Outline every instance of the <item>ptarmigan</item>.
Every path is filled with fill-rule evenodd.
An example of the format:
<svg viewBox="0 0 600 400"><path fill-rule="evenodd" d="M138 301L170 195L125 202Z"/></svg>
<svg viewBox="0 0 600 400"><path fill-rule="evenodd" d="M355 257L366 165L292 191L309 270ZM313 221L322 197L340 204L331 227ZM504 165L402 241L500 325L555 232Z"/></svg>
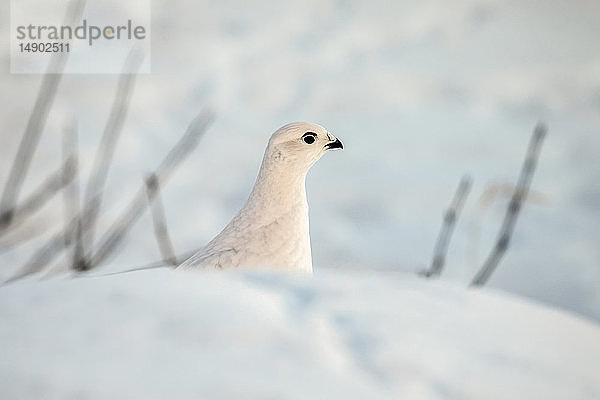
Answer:
<svg viewBox="0 0 600 400"><path fill-rule="evenodd" d="M280 127L270 138L255 185L245 205L221 232L202 249L181 264L178 269L192 270L196 269L242 267L272 267L301 272L312 272L312 262L309 229L308 206L305 187L305 178L310 167L328 150L343 147L341 142L320 125L311 123L297 122Z"/></svg>

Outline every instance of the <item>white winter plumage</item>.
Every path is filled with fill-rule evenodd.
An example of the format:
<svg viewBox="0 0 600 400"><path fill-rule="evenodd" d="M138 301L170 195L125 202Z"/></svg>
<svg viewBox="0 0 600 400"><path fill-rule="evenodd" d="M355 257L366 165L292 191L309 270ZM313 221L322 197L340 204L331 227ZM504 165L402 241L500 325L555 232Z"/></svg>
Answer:
<svg viewBox="0 0 600 400"><path fill-rule="evenodd" d="M293 271L312 272L312 264L309 225L308 206L305 187L305 178L310 167L329 149L343 147L341 142L319 125L310 123L299 122L286 125L275 132L269 141L255 185L246 203L238 213L220 233L203 248L180 265L178 269L195 269L241 267L274 267Z"/></svg>

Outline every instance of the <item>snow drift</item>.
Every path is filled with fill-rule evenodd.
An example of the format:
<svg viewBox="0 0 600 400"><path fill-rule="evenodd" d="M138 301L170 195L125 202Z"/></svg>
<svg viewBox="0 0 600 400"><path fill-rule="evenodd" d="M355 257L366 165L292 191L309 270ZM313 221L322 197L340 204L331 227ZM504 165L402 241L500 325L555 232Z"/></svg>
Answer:
<svg viewBox="0 0 600 400"><path fill-rule="evenodd" d="M600 399L600 327L588 321L510 296L483 290L471 290L394 273L323 273L310 277L261 272L192 274L155 270L114 276L20 282L0 288L0 397L7 399L88 399L317 398L501 399L532 398L555 399Z"/></svg>

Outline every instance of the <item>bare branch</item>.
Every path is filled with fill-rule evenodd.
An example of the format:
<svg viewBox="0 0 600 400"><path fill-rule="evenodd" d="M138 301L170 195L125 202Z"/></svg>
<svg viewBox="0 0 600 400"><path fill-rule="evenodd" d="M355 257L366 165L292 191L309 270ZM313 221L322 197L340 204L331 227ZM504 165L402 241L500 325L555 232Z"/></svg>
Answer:
<svg viewBox="0 0 600 400"><path fill-rule="evenodd" d="M65 238L65 247L68 248L74 241L73 251L71 255L71 266L74 270L75 267L83 257L83 249L81 229L82 224L79 216L80 212L80 193L79 170L78 147L78 136L77 121L73 119L70 125L64 129L63 136L63 157L68 157L72 158L74 167L74 172L72 180L64 190L64 196ZM76 221L74 229L68 229L72 221Z"/></svg>
<svg viewBox="0 0 600 400"><path fill-rule="evenodd" d="M40 271L47 265L59 254L60 250L64 249L65 244L71 237L70 233L71 229L71 224L68 230L60 232L60 233L52 237L46 245L37 251L31 259L14 275L5 281L5 283L10 283Z"/></svg>
<svg viewBox="0 0 600 400"><path fill-rule="evenodd" d="M0 237L10 231L7 228L13 229L17 227L49 201L53 196L73 179L74 175L74 161L72 157L65 160L59 169L49 175L20 206L10 211L11 221L9 226L5 226L5 230L0 230Z"/></svg>
<svg viewBox="0 0 600 400"><path fill-rule="evenodd" d="M481 228L481 222L485 212L497 199L504 198L511 199L516 188L515 183L510 184L506 183L491 183L486 185L476 204L475 210L469 228L469 237L470 235L468 254L469 259L468 263L473 269L477 269L479 262L479 247ZM551 198L544 193L534 190L530 188L526 196L522 200L523 203L529 203L537 205L546 205L551 202Z"/></svg>
<svg viewBox="0 0 600 400"><path fill-rule="evenodd" d="M49 112L53 104L62 75L69 53L65 52L57 52L52 54L47 69L47 73L43 76L41 85L33 108L31 113L6 182L0 201L0 230L6 229L12 223L15 216L15 207L30 166ZM66 13L64 25L73 26L81 17L85 2L78 0L74 0L69 5Z"/></svg>
<svg viewBox="0 0 600 400"><path fill-rule="evenodd" d="M13 250L16 247L36 239L47 232L52 229L52 225L55 221L46 215L37 216L39 217L26 219L23 223L19 224L15 229L11 229L3 234L0 240L0 254Z"/></svg>
<svg viewBox="0 0 600 400"><path fill-rule="evenodd" d="M6 230L0 230L0 237L1 237L17 228L50 200L57 192L66 187L68 188L77 175L78 165L78 159L76 151L76 139L73 138L76 129L74 125L65 129L63 135L63 164L58 170L50 174L22 204L18 206L15 210L11 211L12 217L11 225ZM71 202L65 205L65 212L72 211L76 213L75 203ZM25 240L29 238L23 235L10 241L11 246L19 244L19 240ZM69 191L65 191L66 196Z"/></svg>
<svg viewBox="0 0 600 400"><path fill-rule="evenodd" d="M100 242L99 248L92 258L90 264L90 269L97 266L113 253L115 249L121 242L133 225L142 214L144 210L147 201L152 201L153 199L148 199L145 188L142 188L135 196L130 204L104 236ZM212 122L213 118L212 112L203 112L192 121L185 134L167 155L155 172L156 179L159 185L164 186L172 173L176 168L191 152L197 145L201 136Z"/></svg>
<svg viewBox="0 0 600 400"><path fill-rule="evenodd" d="M159 183L156 175L152 174L146 179L146 191L151 212L155 236L157 243L163 262L168 265L177 265L178 263L168 230L164 208L161 200Z"/></svg>
<svg viewBox="0 0 600 400"><path fill-rule="evenodd" d="M73 119L63 130L62 151L64 159L70 159L72 163L72 172L70 177L63 175L63 183L66 189L63 191L64 197L64 212L67 223L75 217L79 212L80 197L78 183L79 166L78 151L78 137L77 122Z"/></svg>
<svg viewBox="0 0 600 400"><path fill-rule="evenodd" d="M495 246L482 267L470 284L472 286L481 286L485 284L496 268L508 248L521 207L524 200L527 196L531 182L537 163L541 146L547 132L547 128L543 123L538 123L535 128L529 144L528 151L516 186L514 192L507 209Z"/></svg>
<svg viewBox="0 0 600 400"><path fill-rule="evenodd" d="M153 269L164 268L173 268L177 266L177 265L168 264L161 260L162 261L155 262L140 266L124 270L104 273L91 275L87 275L87 277L97 277L108 276L141 271ZM176 257L179 260L185 260L192 256L200 250L200 248L195 248L197 249L189 250Z"/></svg>
<svg viewBox="0 0 600 400"><path fill-rule="evenodd" d="M145 187L141 187L128 206L117 220L104 236L98 251L93 255L92 260L74 268L79 271L85 271L97 266L104 260L113 253L116 247L143 212L147 204L147 197ZM175 145L163 160L155 172L156 177L163 187L177 167L197 146L201 137L215 117L212 112L202 112L191 122L184 135ZM8 281L13 281L40 271L47 265L65 248L65 244L69 245L72 237L71 230L78 229L77 225L81 218L81 214L71 220L69 224L51 238L49 242L35 253L23 266L18 273ZM86 235L85 227L80 227L81 234Z"/></svg>
<svg viewBox="0 0 600 400"><path fill-rule="evenodd" d="M451 204L444 216L443 222L434 251L432 262L429 270L422 272L425 277L438 277L441 273L443 267L445 263L445 259L448 249L449 244L454 228L456 221L459 217L471 187L471 178L467 175L462 177L458 186Z"/></svg>
<svg viewBox="0 0 600 400"><path fill-rule="evenodd" d="M108 119L98 148L96 152L89 180L85 190L83 210L83 229L88 232L83 238L83 247L84 253L92 251L97 217L101 207L106 179L127 113L131 96L135 82L136 74L130 71L137 71L143 58L135 47L127 57L123 67L123 72L120 77L112 108Z"/></svg>

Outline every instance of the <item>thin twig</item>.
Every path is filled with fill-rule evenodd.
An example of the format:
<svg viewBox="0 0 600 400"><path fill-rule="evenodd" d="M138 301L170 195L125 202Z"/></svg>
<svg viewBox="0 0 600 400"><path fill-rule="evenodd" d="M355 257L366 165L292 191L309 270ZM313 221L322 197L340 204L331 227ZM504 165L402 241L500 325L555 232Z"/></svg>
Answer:
<svg viewBox="0 0 600 400"><path fill-rule="evenodd" d="M547 132L547 128L543 123L538 123L535 128L529 144L528 151L517 182L514 192L507 209L495 246L482 267L471 282L470 286L481 286L485 284L496 268L508 248L521 207L524 200L527 196L531 182L537 163L542 143Z"/></svg>
<svg viewBox="0 0 600 400"><path fill-rule="evenodd" d="M134 87L136 75L135 73L141 64L142 56L135 47L129 54L123 66L123 72L120 76L117 89L109 117L97 150L95 156L89 180L86 186L83 207L83 229L89 233L84 236L83 253L92 252L97 217L101 207L106 180L117 144L120 137L129 106L131 95Z"/></svg>
<svg viewBox="0 0 600 400"><path fill-rule="evenodd" d="M146 185L146 191L151 212L155 236L162 259L165 264L172 265L177 265L178 263L170 236L168 230L165 213L160 194L160 186L157 178L155 174L151 174L145 181Z"/></svg>
<svg viewBox="0 0 600 400"><path fill-rule="evenodd" d="M65 52L57 52L52 54L46 72L43 77L34 106L31 113L6 182L0 201L0 230L8 228L15 218L15 207L30 166L49 112L53 104L62 75L69 53ZM75 0L69 3L63 25L73 26L81 17L85 1Z"/></svg>
<svg viewBox="0 0 600 400"><path fill-rule="evenodd" d="M28 262L20 268L18 272L10 278L5 281L5 283L10 283L40 271L47 265L52 262L54 258L58 255L61 249L65 248L65 243L68 243L72 236L70 233L72 228L72 223L66 228L68 229L62 231L58 234L53 236L45 246L38 250Z"/></svg>
<svg viewBox="0 0 600 400"><path fill-rule="evenodd" d="M448 250L449 244L456 222L459 217L471 187L471 179L467 174L462 178L456 190L454 197L450 206L445 213L442 226L438 236L437 242L434 251L432 262L429 270L422 272L425 277L436 277L440 275L445 262L446 255Z"/></svg>
<svg viewBox="0 0 600 400"><path fill-rule="evenodd" d="M128 206L102 239L100 248L93 256L91 262L85 264L83 268L75 268L80 271L88 270L96 266L113 253L115 248L142 213L147 204L146 188L142 187L134 197ZM191 122L184 135L175 145L160 164L155 173L162 186L166 184L170 176L184 159L194 150L203 134L212 122L214 117L212 112L202 112ZM47 244L37 251L22 267L18 273L8 281L13 281L40 271L53 260L65 247L65 243L70 244L70 239L73 235L69 232L77 228L77 224L81 218L81 214L72 219L66 227L52 237ZM85 227L81 227L81 234L86 235Z"/></svg>
<svg viewBox="0 0 600 400"><path fill-rule="evenodd" d="M84 276L89 277L96 277L109 276L121 274L141 271L162 268L167 268L174 269L177 265L168 264L162 260L140 266L118 271L104 273L98 274L89 274ZM187 251L175 257L179 260L185 260L197 253L201 248L195 248L195 249Z"/></svg>
<svg viewBox="0 0 600 400"><path fill-rule="evenodd" d="M71 157L73 161L73 167L74 171L72 180L64 190L64 204L65 232L70 233L71 237L65 239L65 247L69 247L74 242L73 250L70 258L73 268L83 256L82 252L81 223L81 219L77 217L80 213L80 191L79 170L78 147L78 133L77 122L74 118L64 130L63 135L63 157ZM76 220L75 229L67 230L72 220Z"/></svg>
<svg viewBox="0 0 600 400"><path fill-rule="evenodd" d="M0 254L13 250L18 246L23 245L28 242L33 241L53 228L52 224L56 221L47 215L40 215L39 217L27 219L15 229L12 229L1 237L0 242Z"/></svg>
<svg viewBox="0 0 600 400"><path fill-rule="evenodd" d="M145 187L137 193L127 209L121 215L113 225L108 230L101 240L98 250L94 254L90 262L90 269L96 267L111 255L137 220L142 214L148 201L152 201L154 197L148 198ZM175 169L193 150L197 145L201 136L213 121L213 114L210 112L203 112L192 121L185 134L171 150L154 173L160 186L164 186L170 176Z"/></svg>
<svg viewBox="0 0 600 400"><path fill-rule="evenodd" d="M512 198L515 188L515 184L501 183L489 183L485 188L476 203L476 207L469 226L469 234L470 238L468 242L469 246L468 253L468 264L475 270L479 264L478 258L481 227L481 222L487 209L496 201L501 198ZM530 188L526 196L522 200L523 203L530 203L538 205L546 205L552 200L545 194Z"/></svg>
<svg viewBox="0 0 600 400"><path fill-rule="evenodd" d="M63 163L59 169L52 173L17 207L10 212L11 216L11 222L8 227L12 230L20 225L50 200L57 192L70 183L74 176L74 161L72 157L68 157ZM10 231L8 229L0 230L0 237Z"/></svg>

